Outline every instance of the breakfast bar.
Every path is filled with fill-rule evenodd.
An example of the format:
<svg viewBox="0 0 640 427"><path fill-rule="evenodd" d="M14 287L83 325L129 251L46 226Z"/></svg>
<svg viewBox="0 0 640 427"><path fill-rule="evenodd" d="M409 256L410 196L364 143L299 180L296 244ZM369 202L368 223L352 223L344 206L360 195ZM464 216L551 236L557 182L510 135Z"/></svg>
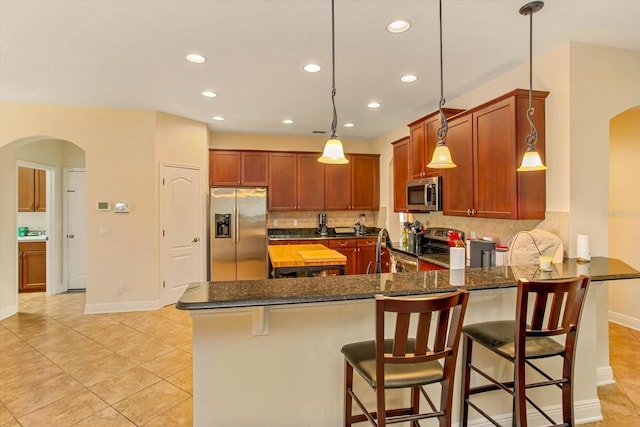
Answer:
<svg viewBox="0 0 640 427"><path fill-rule="evenodd" d="M341 424L343 403L343 360L339 349L346 343L369 339L374 337L374 295L379 294L390 296L418 296L451 291L461 287L471 292L464 324L513 318L515 311L516 282L520 278L532 279L573 277L582 274L590 276L592 280L582 318L575 375L575 413L578 424L602 419L597 393L598 377L604 368L596 355L598 347L608 345L606 314L597 309L597 300L606 297L608 284L615 287L615 281L640 277L640 273L617 259L594 257L590 263L581 264L571 259L555 265L552 273L540 273L536 265L470 268L460 271L439 270L422 272L294 278L267 280L207 283L191 283L177 304L178 309L189 310L193 321L194 426L335 426ZM490 401L488 408L504 422L510 418L511 401L495 399ZM552 393L537 397L543 407L553 408L559 399ZM505 373L508 365L494 364L487 367L495 374ZM391 394L390 405L396 405L408 398L401 394ZM453 412L455 425L460 404L455 398ZM458 363L455 386L459 390L460 365ZM370 404L376 400L373 392L364 403ZM478 351L479 362L483 361L483 354ZM454 287L451 282L464 284ZM365 385L356 383L355 388Z"/></svg>

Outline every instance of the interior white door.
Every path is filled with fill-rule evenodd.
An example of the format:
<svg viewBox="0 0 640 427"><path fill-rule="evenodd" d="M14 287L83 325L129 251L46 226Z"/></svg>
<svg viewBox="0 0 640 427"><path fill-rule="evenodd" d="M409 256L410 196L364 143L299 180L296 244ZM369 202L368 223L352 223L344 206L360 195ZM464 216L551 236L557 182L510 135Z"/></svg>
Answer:
<svg viewBox="0 0 640 427"><path fill-rule="evenodd" d="M85 201L86 197L85 192L85 171L77 169L66 169L64 172L66 176L66 196L65 233L64 240L66 247L66 256L65 263L67 283L67 289L86 289L86 224Z"/></svg>
<svg viewBox="0 0 640 427"><path fill-rule="evenodd" d="M162 265L161 269L162 279L161 301L163 305L173 304L178 300L189 283L203 280L203 274L201 250L203 243L202 229L201 225L204 215L200 186L200 169L163 165L162 170L161 208L162 228Z"/></svg>

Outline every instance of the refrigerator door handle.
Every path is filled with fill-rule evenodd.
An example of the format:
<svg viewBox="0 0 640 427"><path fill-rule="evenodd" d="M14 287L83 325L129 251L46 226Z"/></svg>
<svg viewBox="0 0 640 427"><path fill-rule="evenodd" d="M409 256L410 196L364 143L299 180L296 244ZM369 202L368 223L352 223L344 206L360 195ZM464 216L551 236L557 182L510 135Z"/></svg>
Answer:
<svg viewBox="0 0 640 427"><path fill-rule="evenodd" d="M239 241L239 207L237 206L234 208L235 212L235 242L238 243Z"/></svg>

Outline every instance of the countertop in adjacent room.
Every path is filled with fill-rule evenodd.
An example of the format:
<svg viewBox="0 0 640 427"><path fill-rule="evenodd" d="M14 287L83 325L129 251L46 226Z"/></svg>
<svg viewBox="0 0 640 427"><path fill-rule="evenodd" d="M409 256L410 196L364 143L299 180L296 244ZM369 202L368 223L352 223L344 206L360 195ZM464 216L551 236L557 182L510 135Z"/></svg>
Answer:
<svg viewBox="0 0 640 427"><path fill-rule="evenodd" d="M515 287L519 277L531 280L574 277L583 274L590 276L593 281L607 281L640 278L640 272L618 259L602 257L593 257L590 263L579 263L574 259L567 259L561 264L554 264L554 272L540 272L537 265L466 268L461 278L460 271L439 270L435 271L299 278L271 279L248 281L218 282L214 283L204 282L190 284L176 305L178 309L189 310L228 308L343 301L374 298L376 294L395 296L421 295L455 290L458 286L451 285L450 281L465 284L459 287L474 291Z"/></svg>

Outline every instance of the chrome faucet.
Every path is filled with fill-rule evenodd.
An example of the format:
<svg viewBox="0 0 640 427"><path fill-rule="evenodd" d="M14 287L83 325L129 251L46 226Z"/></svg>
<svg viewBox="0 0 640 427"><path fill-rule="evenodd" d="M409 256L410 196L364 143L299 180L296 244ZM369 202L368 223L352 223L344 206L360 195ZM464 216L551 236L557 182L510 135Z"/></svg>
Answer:
<svg viewBox="0 0 640 427"><path fill-rule="evenodd" d="M382 248L382 242L385 238L385 248L392 248L391 242L388 230L383 227L378 234L377 242L376 247L376 268L375 273L377 274L381 273L382 268L381 264Z"/></svg>

